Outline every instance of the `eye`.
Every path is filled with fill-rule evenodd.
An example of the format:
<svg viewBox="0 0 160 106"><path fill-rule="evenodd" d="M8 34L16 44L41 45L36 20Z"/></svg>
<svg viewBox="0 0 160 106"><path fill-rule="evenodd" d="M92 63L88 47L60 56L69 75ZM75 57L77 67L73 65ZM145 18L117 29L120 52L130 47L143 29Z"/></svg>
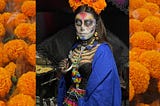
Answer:
<svg viewBox="0 0 160 106"><path fill-rule="evenodd" d="M84 23L87 27L92 25L93 23L93 21L91 20L85 20Z"/></svg>
<svg viewBox="0 0 160 106"><path fill-rule="evenodd" d="M81 26L82 25L82 21L80 19L76 19L75 22L75 23L77 26Z"/></svg>

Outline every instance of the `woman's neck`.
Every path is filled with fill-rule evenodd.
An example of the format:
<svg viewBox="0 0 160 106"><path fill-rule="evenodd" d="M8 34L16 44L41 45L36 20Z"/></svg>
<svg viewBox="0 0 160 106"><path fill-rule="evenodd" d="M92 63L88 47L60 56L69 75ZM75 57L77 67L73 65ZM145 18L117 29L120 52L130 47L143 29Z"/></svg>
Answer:
<svg viewBox="0 0 160 106"><path fill-rule="evenodd" d="M80 44L83 46L92 45L94 43L95 39L95 37L91 37L90 39L86 40L80 40Z"/></svg>

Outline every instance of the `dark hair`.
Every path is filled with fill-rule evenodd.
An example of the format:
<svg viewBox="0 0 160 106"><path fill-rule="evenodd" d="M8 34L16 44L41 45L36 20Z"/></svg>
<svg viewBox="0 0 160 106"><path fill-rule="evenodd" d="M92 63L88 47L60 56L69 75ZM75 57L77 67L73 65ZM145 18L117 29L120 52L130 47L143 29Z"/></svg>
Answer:
<svg viewBox="0 0 160 106"><path fill-rule="evenodd" d="M106 37L106 29L101 18L101 16L96 13L93 8L90 7L86 5L84 5L79 7L78 7L75 12L75 17L78 13L83 12L87 12L92 14L96 20L97 24L96 22L96 31L98 34L99 39L98 42L108 42L107 38Z"/></svg>

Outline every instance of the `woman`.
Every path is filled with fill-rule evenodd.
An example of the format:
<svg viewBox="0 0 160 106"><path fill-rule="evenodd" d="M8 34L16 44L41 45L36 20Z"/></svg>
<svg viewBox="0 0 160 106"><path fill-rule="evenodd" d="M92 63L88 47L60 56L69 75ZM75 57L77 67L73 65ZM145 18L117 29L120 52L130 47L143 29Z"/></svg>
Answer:
<svg viewBox="0 0 160 106"><path fill-rule="evenodd" d="M75 11L75 25L77 37L77 42L73 47L69 54L67 59L62 60L59 64L60 69L63 74L60 80L58 90L58 106L114 106L120 106L121 104L121 93L120 82L117 69L114 58L112 53L111 48L106 39L106 31L102 21L99 14L100 13L102 9L106 6L105 3L103 8L100 9L95 8L93 5L85 3L83 1L77 1L82 4L74 8L74 7L71 3L72 0L70 0L70 4L73 8Z"/></svg>

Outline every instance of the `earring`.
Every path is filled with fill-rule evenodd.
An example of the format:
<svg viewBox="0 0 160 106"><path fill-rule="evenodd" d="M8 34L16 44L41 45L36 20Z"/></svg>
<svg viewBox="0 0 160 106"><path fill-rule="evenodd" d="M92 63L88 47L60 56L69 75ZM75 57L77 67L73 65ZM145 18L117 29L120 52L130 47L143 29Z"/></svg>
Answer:
<svg viewBox="0 0 160 106"><path fill-rule="evenodd" d="M95 32L95 34L94 35L96 40L99 40L98 33L99 32Z"/></svg>
<svg viewBox="0 0 160 106"><path fill-rule="evenodd" d="M76 39L79 40L79 36L77 36Z"/></svg>

